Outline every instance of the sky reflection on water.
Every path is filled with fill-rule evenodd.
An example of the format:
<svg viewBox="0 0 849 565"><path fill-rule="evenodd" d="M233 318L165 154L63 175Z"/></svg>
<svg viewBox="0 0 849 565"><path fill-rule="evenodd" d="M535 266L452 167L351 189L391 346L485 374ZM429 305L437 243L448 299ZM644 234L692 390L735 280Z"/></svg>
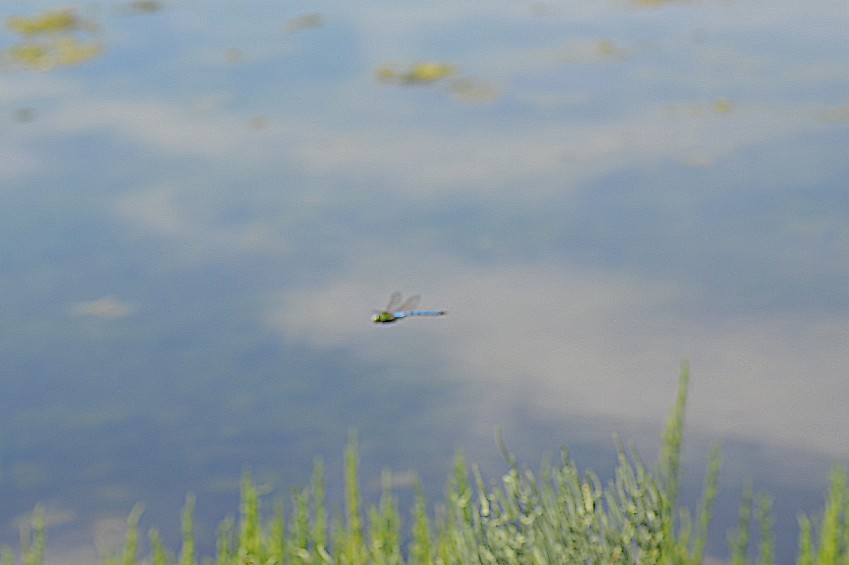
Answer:
<svg viewBox="0 0 849 565"><path fill-rule="evenodd" d="M54 535L69 546L92 539L98 520L126 515L137 500L147 502L149 523L174 524L185 492L198 493L199 527L208 531L233 506L238 476L248 467L280 489L307 479L313 456L323 456L333 477L349 428L359 430L365 473L418 470L436 497L456 445L497 473L496 426L530 465L562 443L583 445L587 465L609 464L614 430L651 452L674 395L679 361L689 357L693 368L689 424L693 447L691 488L698 486L707 441L726 440L728 508L745 475L793 494L778 527L792 530L796 511L818 506L830 460L845 460L849 394L841 370L849 360L849 195L848 9L840 2L578 2L457 4L312 2L308 4L155 2L85 4L60 34L23 33L12 25L0 31L0 242L4 394L0 402L0 488L4 541L16 540L12 520L42 501L65 521ZM375 327L368 318L395 290L423 295L423 306L447 308L449 316ZM32 16L57 7L47 2L16 2L0 7L0 17ZM729 521L715 528L711 549L722 553Z"/></svg>

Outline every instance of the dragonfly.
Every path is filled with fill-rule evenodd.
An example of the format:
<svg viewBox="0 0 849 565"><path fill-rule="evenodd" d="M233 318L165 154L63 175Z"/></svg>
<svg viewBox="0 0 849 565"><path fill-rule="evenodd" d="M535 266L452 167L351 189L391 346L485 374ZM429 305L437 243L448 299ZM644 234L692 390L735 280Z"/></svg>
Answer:
<svg viewBox="0 0 849 565"><path fill-rule="evenodd" d="M395 292L391 296L390 300L386 307L383 311L376 311L371 320L376 323L390 323L403 318L411 316L440 316L447 313L443 310L433 310L415 309L420 299L420 295L411 296L407 300L402 302L403 295L399 292Z"/></svg>

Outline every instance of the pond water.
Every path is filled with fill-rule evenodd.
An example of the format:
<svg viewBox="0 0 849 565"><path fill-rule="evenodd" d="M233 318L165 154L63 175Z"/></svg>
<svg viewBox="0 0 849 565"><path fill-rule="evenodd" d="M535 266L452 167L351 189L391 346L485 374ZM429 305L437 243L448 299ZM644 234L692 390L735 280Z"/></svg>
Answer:
<svg viewBox="0 0 849 565"><path fill-rule="evenodd" d="M436 500L457 447L495 479L505 469L494 440L496 429L529 466L566 443L581 464L608 476L616 460L611 432L636 443L647 460L655 455L683 358L692 363L684 502L696 500L710 444L724 441L725 465L709 553L722 560L745 480L776 497L779 563L794 559L797 512L819 509L831 464L847 458L849 333L849 9L845 2L604 0L533 2L226 2L194 0L68 3L5 1L0 10L0 348L0 543L17 544L17 522L40 503L48 510L51 560L70 564L108 546L135 502L146 505L142 529L157 525L173 547L185 493L196 493L200 547L209 556L216 523L237 509L238 481L245 469L282 496L308 479L314 457L321 457L338 496L343 449L352 430L359 438L363 482L373 496L382 467L397 471L402 492L415 471ZM393 291L422 295L421 307L447 309L447 316L372 324Z"/></svg>

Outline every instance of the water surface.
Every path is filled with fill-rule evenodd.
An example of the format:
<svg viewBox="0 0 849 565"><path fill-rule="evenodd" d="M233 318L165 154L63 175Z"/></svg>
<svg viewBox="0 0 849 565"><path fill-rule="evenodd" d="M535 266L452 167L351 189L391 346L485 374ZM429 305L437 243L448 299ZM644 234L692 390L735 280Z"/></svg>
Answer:
<svg viewBox="0 0 849 565"><path fill-rule="evenodd" d="M581 464L608 474L615 461L610 434L617 431L651 457L675 392L679 362L687 357L693 368L688 430L687 501L696 499L709 443L725 441L725 474L710 551L721 558L745 478L777 496L780 562L793 560L796 512L819 507L830 463L847 458L849 294L849 94L849 11L841 1L613 2L410 2L173 2L4 2L0 35L0 345L4 362L0 371L0 541L16 543L16 521L41 502L51 517L50 547L59 562L103 544L137 501L147 506L142 528L159 525L172 545L184 495L198 495L198 534L207 554L217 521L236 510L238 479L247 468L281 495L308 478L314 457L324 457L330 478L341 478L341 453L351 429L358 432L365 482L374 494L381 467L418 472L436 499L457 446L496 478L503 468L493 439L496 428L528 465L569 443ZM376 326L368 320L394 290L423 295L422 306L448 309L449 316Z"/></svg>

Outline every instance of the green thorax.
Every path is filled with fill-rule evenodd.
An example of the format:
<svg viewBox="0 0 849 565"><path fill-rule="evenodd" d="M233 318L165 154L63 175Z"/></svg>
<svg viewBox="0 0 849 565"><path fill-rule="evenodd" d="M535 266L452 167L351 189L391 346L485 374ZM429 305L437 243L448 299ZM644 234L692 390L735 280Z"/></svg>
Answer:
<svg viewBox="0 0 849 565"><path fill-rule="evenodd" d="M376 323L386 323L393 322L397 319L393 313L383 311L383 312L377 313L373 315L372 320Z"/></svg>

